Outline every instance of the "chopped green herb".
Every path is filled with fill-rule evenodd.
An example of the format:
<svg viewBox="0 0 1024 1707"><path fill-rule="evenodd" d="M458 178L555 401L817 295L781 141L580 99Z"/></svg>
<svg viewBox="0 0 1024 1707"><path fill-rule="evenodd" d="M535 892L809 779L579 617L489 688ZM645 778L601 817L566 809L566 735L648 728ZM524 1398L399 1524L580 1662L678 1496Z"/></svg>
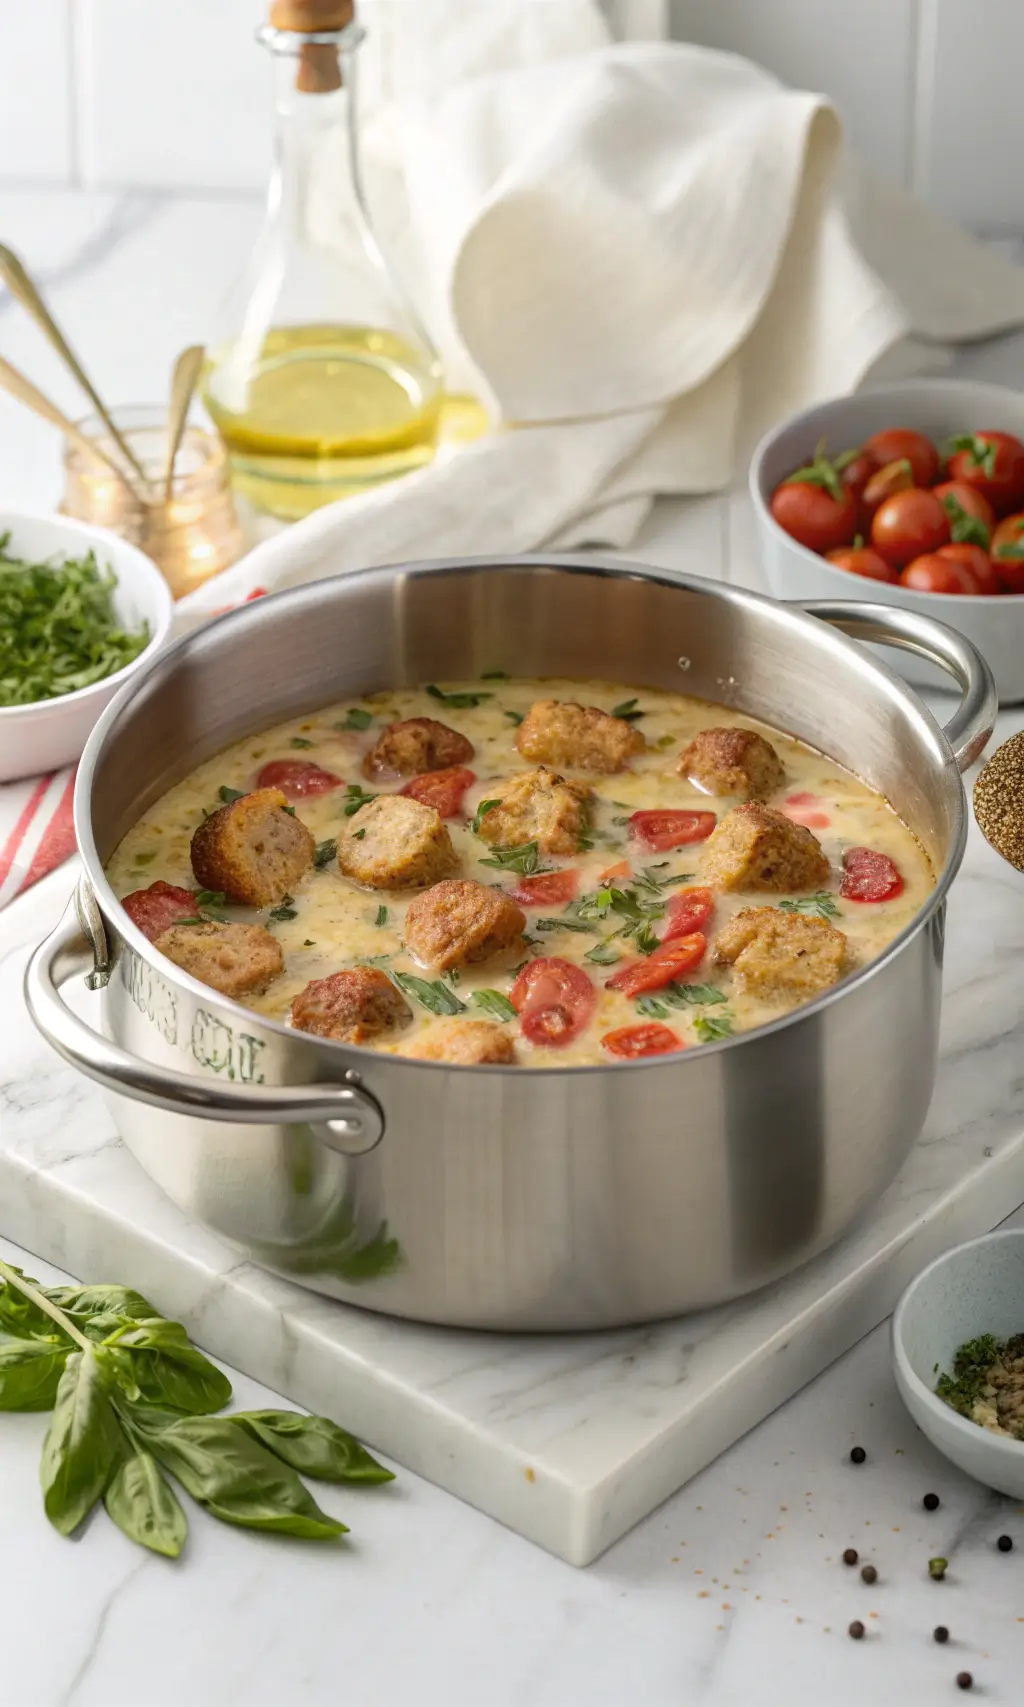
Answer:
<svg viewBox="0 0 1024 1707"><path fill-rule="evenodd" d="M581 832L578 838L578 851L584 852L592 850L595 844L594 836L586 832ZM615 845L614 843L609 845Z"/></svg>
<svg viewBox="0 0 1024 1707"><path fill-rule="evenodd" d="M614 707L610 715L621 720L634 721L646 715L644 711L637 708L637 698L634 697Z"/></svg>
<svg viewBox="0 0 1024 1707"><path fill-rule="evenodd" d="M462 691L446 692L434 684L429 684L426 689L429 695L452 709L471 709L494 697L490 691Z"/></svg>
<svg viewBox="0 0 1024 1707"><path fill-rule="evenodd" d="M221 907L226 904L226 896L223 892L219 892L206 889L200 889L195 892L197 904L201 906L214 906Z"/></svg>
<svg viewBox="0 0 1024 1707"><path fill-rule="evenodd" d="M469 999L471 1005L477 1007L490 1017L504 1022L516 1018L516 1010L507 996L494 989L481 989L473 992Z"/></svg>
<svg viewBox="0 0 1024 1707"><path fill-rule="evenodd" d="M9 531L0 535L0 707L24 705L70 694L106 678L128 665L147 645L151 634L146 623L131 633L120 625L112 602L116 579L111 569L101 574L93 551L58 565L28 562L8 554Z"/></svg>
<svg viewBox="0 0 1024 1707"><path fill-rule="evenodd" d="M314 746L314 742L304 737L295 736L291 738L289 743L291 747L301 749L309 749Z"/></svg>
<svg viewBox="0 0 1024 1707"><path fill-rule="evenodd" d="M476 810L471 825L471 829L474 834L479 833L483 817L492 810L502 804L501 800L496 798L482 800Z"/></svg>
<svg viewBox="0 0 1024 1707"><path fill-rule="evenodd" d="M660 939L656 936L650 923L644 921L637 925L631 932L633 942L640 953L646 956L652 954L660 945Z"/></svg>
<svg viewBox="0 0 1024 1707"><path fill-rule="evenodd" d="M288 815L296 818L296 809L294 805L286 804L280 809Z"/></svg>
<svg viewBox="0 0 1024 1707"><path fill-rule="evenodd" d="M353 707L348 710L343 720L334 725L338 731L365 731L373 722L372 713L360 707Z"/></svg>
<svg viewBox="0 0 1024 1707"><path fill-rule="evenodd" d="M655 745L657 749L662 750L672 747L675 743L676 737L671 734L664 734L656 741Z"/></svg>
<svg viewBox="0 0 1024 1707"><path fill-rule="evenodd" d="M314 939L304 939L303 943L303 947L307 948L315 945Z"/></svg>
<svg viewBox="0 0 1024 1707"><path fill-rule="evenodd" d="M360 784L354 783L346 786L346 799L343 810L346 816L352 816L364 806L376 798L374 794L364 791Z"/></svg>
<svg viewBox="0 0 1024 1707"><path fill-rule="evenodd" d="M508 672L499 669L487 671L482 673L481 680L508 680Z"/></svg>
<svg viewBox="0 0 1024 1707"><path fill-rule="evenodd" d="M149 865L157 856L157 850L137 854L133 862L136 867L143 867Z"/></svg>
<svg viewBox="0 0 1024 1707"><path fill-rule="evenodd" d="M671 887L693 883L695 874L690 872L684 872L668 876L660 880L660 887Z"/></svg>
<svg viewBox="0 0 1024 1707"><path fill-rule="evenodd" d="M507 708L504 712L505 717L511 721L515 725L521 725L524 720L523 714Z"/></svg>
<svg viewBox="0 0 1024 1707"><path fill-rule="evenodd" d="M218 795L221 801L225 804L230 804L239 799L244 797L246 791L232 788L226 785L222 785L218 790Z"/></svg>
<svg viewBox="0 0 1024 1707"><path fill-rule="evenodd" d="M271 910L268 916L268 921L279 922L284 922L297 917L297 909L293 903L293 898L289 895L285 895L278 906Z"/></svg>
<svg viewBox="0 0 1024 1707"><path fill-rule="evenodd" d="M190 926L204 925L210 922L208 919L200 915L196 914L185 918L175 920L175 925Z"/></svg>
<svg viewBox="0 0 1024 1707"><path fill-rule="evenodd" d="M539 856L539 845L536 840L512 846L493 848L491 857L483 858L478 862L482 865L502 870L513 871L521 875L532 875L550 868L541 864Z"/></svg>
<svg viewBox="0 0 1024 1707"><path fill-rule="evenodd" d="M840 911L833 896L825 891L796 899L788 899L779 903L780 910L788 913L814 915L826 919L840 916Z"/></svg>
<svg viewBox="0 0 1024 1707"><path fill-rule="evenodd" d="M968 1417L993 1366L999 1362L1006 1350L1006 1344L991 1334L985 1334L961 1345L955 1354L952 1375L945 1373L940 1375L936 1388L937 1395L962 1415Z"/></svg>
<svg viewBox="0 0 1024 1707"><path fill-rule="evenodd" d="M701 1042L710 1042L731 1036L733 1032L733 1023L731 1015L725 1013L715 1016L698 1016L694 1023L694 1031Z"/></svg>
<svg viewBox="0 0 1024 1707"><path fill-rule="evenodd" d="M534 929L544 932L563 930L592 934L596 927L592 924L575 918L563 915L559 917L541 917L534 921Z"/></svg>
<svg viewBox="0 0 1024 1707"><path fill-rule="evenodd" d="M361 840L365 839L366 833L365 826L353 832L353 839Z"/></svg>
<svg viewBox="0 0 1024 1707"><path fill-rule="evenodd" d="M388 968L393 958L392 954L386 953L380 955L363 957L356 963L360 966L376 968Z"/></svg>
<svg viewBox="0 0 1024 1707"><path fill-rule="evenodd" d="M316 869L325 869L337 857L337 838L327 838L316 845L314 856L314 865Z"/></svg>
<svg viewBox="0 0 1024 1707"><path fill-rule="evenodd" d="M616 964L621 958L620 954L613 948L608 940L602 940L585 954L585 959L600 965L609 965Z"/></svg>
<svg viewBox="0 0 1024 1707"><path fill-rule="evenodd" d="M453 1015L464 1011L465 1005L442 980L428 981L410 974L392 970L390 974L393 981L404 994L411 997L423 1007L437 1015Z"/></svg>
<svg viewBox="0 0 1024 1707"><path fill-rule="evenodd" d="M620 827L624 827L628 825L630 821L629 817L624 815L617 815L612 818L613 825Z"/></svg>
<svg viewBox="0 0 1024 1707"><path fill-rule="evenodd" d="M646 1017L662 1019L669 1017L670 1009L684 1009L691 1006L725 1003L728 999L723 991L715 986L673 982L653 995L640 997L636 1003L637 1010Z"/></svg>
<svg viewBox="0 0 1024 1707"><path fill-rule="evenodd" d="M375 923L376 927L382 927L387 924L389 913L388 907L384 904L380 904L376 910Z"/></svg>

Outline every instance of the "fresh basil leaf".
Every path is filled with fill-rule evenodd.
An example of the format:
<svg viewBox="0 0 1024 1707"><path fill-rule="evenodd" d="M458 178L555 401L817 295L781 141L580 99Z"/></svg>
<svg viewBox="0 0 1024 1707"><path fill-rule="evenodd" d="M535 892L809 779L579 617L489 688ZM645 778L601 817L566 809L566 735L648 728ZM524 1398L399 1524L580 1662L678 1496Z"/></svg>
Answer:
<svg viewBox="0 0 1024 1707"><path fill-rule="evenodd" d="M159 1465L149 1452L139 1452L122 1461L105 1493L104 1502L109 1516L129 1539L165 1557L178 1558L189 1533L184 1511Z"/></svg>
<svg viewBox="0 0 1024 1707"><path fill-rule="evenodd" d="M731 1015L725 1013L715 1016L698 1016L694 1022L694 1031L701 1042L709 1042L728 1037L733 1034L733 1023Z"/></svg>
<svg viewBox="0 0 1024 1707"><path fill-rule="evenodd" d="M0 1411L48 1411L53 1408L66 1362L73 1349L71 1341L59 1341L57 1334L53 1333L53 1343L48 1344L41 1338L0 1341Z"/></svg>
<svg viewBox="0 0 1024 1707"><path fill-rule="evenodd" d="M389 910L386 904L380 904L376 910L375 921L375 925L379 928L387 925L389 914Z"/></svg>
<svg viewBox="0 0 1024 1707"><path fill-rule="evenodd" d="M619 719L631 722L639 719L647 714L641 709L637 709L638 702L636 696L614 707L610 715Z"/></svg>
<svg viewBox="0 0 1024 1707"><path fill-rule="evenodd" d="M271 910L268 915L268 922L285 922L298 917L298 911L293 902L293 898L289 895L285 895L280 904Z"/></svg>
<svg viewBox="0 0 1024 1707"><path fill-rule="evenodd" d="M558 917L542 917L535 920L532 928L543 932L559 930L565 930L587 934L593 934L595 925L579 919L563 915Z"/></svg>
<svg viewBox="0 0 1024 1707"><path fill-rule="evenodd" d="M390 976L402 993L413 998L423 1007L437 1015L453 1015L465 1010L465 1005L442 980L428 981L410 974L392 970Z"/></svg>
<svg viewBox="0 0 1024 1707"><path fill-rule="evenodd" d="M124 1439L109 1398L101 1366L101 1351L91 1347L69 1354L57 1391L52 1419L44 1444L40 1474L47 1517L59 1532L68 1536L78 1527L104 1493L124 1448Z"/></svg>
<svg viewBox="0 0 1024 1707"><path fill-rule="evenodd" d="M297 736L290 738L289 744L292 748L301 749L310 749L316 744L312 741L303 737Z"/></svg>
<svg viewBox="0 0 1024 1707"><path fill-rule="evenodd" d="M387 968L390 964L393 958L392 954L384 954L376 956L367 956L360 959L356 964L362 966L381 968Z"/></svg>
<svg viewBox="0 0 1024 1707"><path fill-rule="evenodd" d="M64 1286L44 1289L46 1297L62 1311L73 1318L100 1316L114 1316L138 1321L158 1319L158 1313L142 1295L133 1289L106 1284L86 1286Z"/></svg>
<svg viewBox="0 0 1024 1707"><path fill-rule="evenodd" d="M691 884L694 880L695 874L691 872L682 872L661 879L660 887L672 887L680 885Z"/></svg>
<svg viewBox="0 0 1024 1707"><path fill-rule="evenodd" d="M161 1427L147 1426L144 1412L135 1411L131 1420L154 1456L210 1514L229 1524L311 1539L330 1539L348 1531L346 1526L320 1510L295 1471L226 1417L186 1417Z"/></svg>
<svg viewBox="0 0 1024 1707"><path fill-rule="evenodd" d="M501 800L497 798L483 800L478 806L471 824L471 829L474 834L479 833L483 817L493 809L501 805Z"/></svg>
<svg viewBox="0 0 1024 1707"><path fill-rule="evenodd" d="M357 1482L378 1484L394 1480L394 1475L377 1462L350 1433L326 1418L281 1409L232 1413L226 1420L243 1429L257 1441L297 1472L315 1479L334 1483Z"/></svg>
<svg viewBox="0 0 1024 1707"><path fill-rule="evenodd" d="M359 707L352 707L346 713L345 718L333 726L340 731L364 731L371 725L373 718L371 712Z"/></svg>
<svg viewBox="0 0 1024 1707"><path fill-rule="evenodd" d="M495 696L489 691L466 691L458 690L451 692L446 692L433 684L428 684L426 690L429 695L444 705L454 709L472 709Z"/></svg>
<svg viewBox="0 0 1024 1707"><path fill-rule="evenodd" d="M8 1283L0 1283L0 1332L6 1332L19 1339L39 1339L49 1344L62 1342L69 1350L74 1343L69 1336L65 1338L55 1322L49 1315L16 1287ZM38 1285L27 1276L22 1276L31 1285ZM21 1276L22 1270L13 1268L12 1272Z"/></svg>
<svg viewBox="0 0 1024 1707"><path fill-rule="evenodd" d="M653 953L660 945L660 939L656 936L650 923L645 921L640 924L630 933L638 951L645 956Z"/></svg>
<svg viewBox="0 0 1024 1707"><path fill-rule="evenodd" d="M325 869L337 858L337 838L327 838L316 845L314 857L314 868L319 869Z"/></svg>
<svg viewBox="0 0 1024 1707"><path fill-rule="evenodd" d="M531 841L526 843L493 848L490 857L480 859L479 864L496 869L514 871L522 875L532 875L551 868L542 865L539 856L539 845L537 841Z"/></svg>
<svg viewBox="0 0 1024 1707"><path fill-rule="evenodd" d="M470 1005L478 1008L490 1017L503 1022L515 1019L517 1015L516 1010L507 996L494 989L481 989L473 992L469 999Z"/></svg>
<svg viewBox="0 0 1024 1707"><path fill-rule="evenodd" d="M504 712L505 717L512 723L517 726L522 724L524 720L523 714L507 708Z"/></svg>
<svg viewBox="0 0 1024 1707"><path fill-rule="evenodd" d="M584 958L598 965L609 965L616 964L621 958L620 954L612 947L608 941L602 941L596 945L585 954Z"/></svg>
<svg viewBox="0 0 1024 1707"><path fill-rule="evenodd" d="M840 911L833 896L825 891L808 896L784 900L779 903L780 910L789 913L814 915L827 919L840 916Z"/></svg>
<svg viewBox="0 0 1024 1707"><path fill-rule="evenodd" d="M635 1005L638 1013L647 1018L663 1020L670 1017L670 1007L662 1000L653 996L642 996L636 1000Z"/></svg>
<svg viewBox="0 0 1024 1707"><path fill-rule="evenodd" d="M343 808L345 816L351 817L365 805L372 801L376 796L363 790L360 784L353 783L346 786L346 801Z"/></svg>
<svg viewBox="0 0 1024 1707"><path fill-rule="evenodd" d="M724 991L715 986L674 982L667 988L674 1005L709 1005L725 1003L728 999Z"/></svg>
<svg viewBox="0 0 1024 1707"><path fill-rule="evenodd" d="M217 1411L230 1401L232 1389L228 1378L193 1345L181 1325L158 1319L139 1323L103 1342L113 1353L119 1382L131 1398L177 1411L199 1415Z"/></svg>
<svg viewBox="0 0 1024 1707"><path fill-rule="evenodd" d="M218 790L218 794L221 801L225 804L230 804L239 799L243 798L246 791L232 788L226 785L222 785Z"/></svg>
<svg viewBox="0 0 1024 1707"><path fill-rule="evenodd" d="M214 907L223 908L227 903L226 893L204 889L200 889L195 892L195 899L198 906L207 908Z"/></svg>

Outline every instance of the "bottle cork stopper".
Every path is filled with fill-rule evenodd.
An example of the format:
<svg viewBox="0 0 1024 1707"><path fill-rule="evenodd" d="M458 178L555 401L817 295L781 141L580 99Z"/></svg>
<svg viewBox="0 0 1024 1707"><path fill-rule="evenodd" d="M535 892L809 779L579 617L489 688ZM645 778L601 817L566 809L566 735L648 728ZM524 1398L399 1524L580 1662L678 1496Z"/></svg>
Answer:
<svg viewBox="0 0 1024 1707"><path fill-rule="evenodd" d="M271 0L269 21L273 28L306 33L345 29L353 20L355 9L354 0Z"/></svg>
<svg viewBox="0 0 1024 1707"><path fill-rule="evenodd" d="M341 87L343 82L338 49L335 44L304 42L300 48L295 88L301 93L320 94L331 92Z"/></svg>

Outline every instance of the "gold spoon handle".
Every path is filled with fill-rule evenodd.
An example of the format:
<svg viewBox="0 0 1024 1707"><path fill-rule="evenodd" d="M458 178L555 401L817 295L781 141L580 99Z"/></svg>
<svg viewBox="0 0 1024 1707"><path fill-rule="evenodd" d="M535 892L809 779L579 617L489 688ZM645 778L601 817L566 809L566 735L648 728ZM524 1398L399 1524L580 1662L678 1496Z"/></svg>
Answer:
<svg viewBox="0 0 1024 1707"><path fill-rule="evenodd" d="M172 494L175 462L185 429L189 410L202 370L206 352L203 346L196 345L185 348L177 358L173 372L170 407L167 431L167 445L165 471L165 500L170 501Z"/></svg>
<svg viewBox="0 0 1024 1707"><path fill-rule="evenodd" d="M149 485L145 472L124 436L115 423L40 295L38 290L16 253L7 246L0 244L0 274L13 295L33 318L60 356L87 397L128 463L142 483L141 493L136 491L135 496L145 495Z"/></svg>
<svg viewBox="0 0 1024 1707"><path fill-rule="evenodd" d="M16 367L0 356L0 386L20 402L49 423L55 426L82 451L105 464L125 488L135 504L139 502L139 494L122 469L92 440L84 433Z"/></svg>

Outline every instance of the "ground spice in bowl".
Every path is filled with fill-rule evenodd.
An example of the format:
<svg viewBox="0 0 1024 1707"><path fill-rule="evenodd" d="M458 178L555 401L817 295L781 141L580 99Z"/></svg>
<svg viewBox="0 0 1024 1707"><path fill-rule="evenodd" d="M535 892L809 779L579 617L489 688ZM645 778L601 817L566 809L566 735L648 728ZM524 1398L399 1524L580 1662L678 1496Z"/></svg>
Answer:
<svg viewBox="0 0 1024 1707"><path fill-rule="evenodd" d="M936 1387L937 1394L958 1413L991 1432L1024 1442L1024 1336L1023 1332L1003 1341L992 1335L983 1335L962 1345L955 1354L952 1374L940 1374Z"/></svg>
<svg viewBox="0 0 1024 1707"><path fill-rule="evenodd" d="M1016 869L1024 871L1024 729L1003 743L990 758L977 778L973 792L973 804L976 821L989 844Z"/></svg>

